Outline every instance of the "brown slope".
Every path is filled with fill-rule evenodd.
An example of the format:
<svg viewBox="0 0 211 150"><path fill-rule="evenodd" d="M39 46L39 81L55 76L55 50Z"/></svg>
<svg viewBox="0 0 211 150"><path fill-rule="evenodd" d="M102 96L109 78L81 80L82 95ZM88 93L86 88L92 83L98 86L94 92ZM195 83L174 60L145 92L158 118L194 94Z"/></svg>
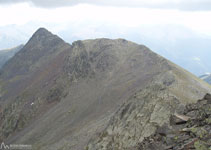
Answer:
<svg viewBox="0 0 211 150"><path fill-rule="evenodd" d="M34 149L52 150L63 149L83 149L91 138L99 131L107 134L100 136L97 144L94 137L89 144L89 149L98 149L107 147L117 135L121 133L126 136L121 136L112 143L119 145L116 149L121 149L125 141L130 135L126 131L127 126L124 122L128 122L129 129L134 129L135 125L142 131L145 124L139 125L135 120L131 114L139 114L145 116L148 121L149 117L161 124L167 120L170 112L176 109L177 104L183 103L194 102L210 90L206 84L170 62L154 53L144 46L120 39L115 40L103 39L80 41L75 42L69 47L50 59L45 59L44 65L39 65L37 70L28 75L31 82L26 84L24 92L16 92L22 97L15 101L18 101L15 112L10 110L3 119L5 125L13 129L7 141L13 143L32 144ZM126 145L131 146L139 139L143 138L142 132L138 132L137 137L130 139ZM117 128L117 131L106 133L110 128ZM133 95L139 95L139 99L131 100ZM166 104L161 100L169 98L169 103ZM136 111L132 113L127 112L129 109ZM154 126L149 125L153 133ZM166 95L174 95L171 97L162 97ZM147 116L147 112L154 115ZM160 109L161 105L166 111ZM126 103L132 103L127 107ZM137 104L137 107L129 107ZM145 105L140 104L146 101ZM30 105L32 101L35 105ZM153 107L158 108L154 111ZM19 114L15 117L14 113ZM129 130L132 134L135 132ZM170 109L165 109L171 106ZM113 121L108 121L112 118Z"/></svg>

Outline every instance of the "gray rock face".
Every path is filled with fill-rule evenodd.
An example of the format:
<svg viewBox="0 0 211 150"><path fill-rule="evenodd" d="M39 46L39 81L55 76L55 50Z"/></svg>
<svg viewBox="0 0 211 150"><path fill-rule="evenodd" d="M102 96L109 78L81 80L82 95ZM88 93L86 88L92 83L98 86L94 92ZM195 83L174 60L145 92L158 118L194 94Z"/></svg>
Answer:
<svg viewBox="0 0 211 150"><path fill-rule="evenodd" d="M180 112L185 106L184 100L182 95L177 95L173 92L171 90L175 88L175 82L177 82L171 74L167 73L158 76L144 89L135 93L132 97L127 100L113 116L105 130L91 140L86 149L95 150L101 149L104 150L111 150L115 149L120 150L136 149L139 150L150 149L148 148L140 149L140 143L142 143L144 139L151 136L155 134L160 127L167 128L167 127L171 128L170 124L170 120L171 116L177 112Z"/></svg>
<svg viewBox="0 0 211 150"><path fill-rule="evenodd" d="M172 113L183 108L186 104L194 102L211 91L210 86L193 75L158 55L154 53L145 46L121 39L112 40L108 39L97 39L93 40L77 41L70 45L65 42L55 35L44 29L39 29L19 53L3 67L3 73L0 77L0 81L2 99L0 101L1 116L0 129L0 138L9 143L32 144L34 150L60 150L101 149L130 149L136 147L144 138L154 134L158 126L167 124Z"/></svg>
<svg viewBox="0 0 211 150"><path fill-rule="evenodd" d="M211 96L210 94L206 94L204 98L200 100L196 103L187 105L180 113L181 114L176 114L172 115L170 121L170 125L166 124L157 128L156 133L144 139L144 141L138 144L138 148L136 149L143 150L150 150L159 149L157 150L170 149L177 150L186 149L207 150L211 148L211 133L210 135L211 127Z"/></svg>
<svg viewBox="0 0 211 150"><path fill-rule="evenodd" d="M149 136L153 134L158 126L168 123L168 119L170 115L173 111L177 101L172 97L168 96L168 95L160 85L156 85L155 87L148 87L142 91L138 92L128 101L124 104L122 106L114 116L111 120L108 127L95 140L88 145L88 149L104 149L108 150L115 149L135 149L138 145L144 138Z"/></svg>
<svg viewBox="0 0 211 150"><path fill-rule="evenodd" d="M66 63L64 72L65 71L69 76L69 77L72 81L76 81L79 78L84 78L92 74L93 72L89 59L89 56L84 45L81 41L76 41L78 42L73 43L72 48L73 49L69 56L68 57Z"/></svg>

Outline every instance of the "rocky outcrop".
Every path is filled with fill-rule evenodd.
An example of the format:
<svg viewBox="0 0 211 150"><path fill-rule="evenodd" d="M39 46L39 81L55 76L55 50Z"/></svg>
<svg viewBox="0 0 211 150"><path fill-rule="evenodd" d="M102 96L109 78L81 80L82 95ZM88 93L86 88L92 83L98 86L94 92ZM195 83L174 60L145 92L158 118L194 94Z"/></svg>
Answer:
<svg viewBox="0 0 211 150"><path fill-rule="evenodd" d="M205 97L194 104L190 104L186 106L181 106L175 98L171 96L166 96L169 94L165 94L161 91L165 90L161 87L157 86L156 91L160 93L156 95L156 92L151 90L154 94L146 93L146 89L132 98L133 103L126 103L111 120L109 125L106 130L99 134L98 137L87 146L87 149L95 150L100 149L110 150L115 149L128 150L126 149L147 150L171 150L169 149L177 150L188 149L205 150L209 150L211 147L211 121L210 123L211 115L211 110L210 112L211 104L211 95L207 94ZM181 115L177 115L178 111ZM145 93L144 95L141 94ZM167 101L163 100L166 99Z"/></svg>
<svg viewBox="0 0 211 150"><path fill-rule="evenodd" d="M94 73L91 67L90 61L89 60L89 56L85 46L84 45L81 41L76 41L78 42L74 42L72 45L71 53L69 55L66 59L64 70L68 75L70 80L75 82L80 78L84 78L93 75Z"/></svg>
<svg viewBox="0 0 211 150"><path fill-rule="evenodd" d="M171 115L170 124L168 125L166 124L157 128L154 134L146 138L140 143L138 144L138 148L136 149L143 150L155 150L153 149L160 150L180 150L185 149L206 150L210 150L211 148L211 95L206 93L205 97L194 104L190 104L180 111L180 114L173 114Z"/></svg>
<svg viewBox="0 0 211 150"><path fill-rule="evenodd" d="M208 112L202 115L208 117L208 118L204 118L205 120L209 119L209 112L207 109L211 108L208 104L210 94L206 95L204 99L208 99L202 103L205 105L191 104L186 105L183 100L184 95L181 91L180 96L171 90L178 86L177 84L178 80L177 81L175 76L169 72L165 73L154 78L154 79L148 87L138 92L123 104L117 112L113 116L105 130L94 137L89 143L86 149L91 150L96 150L100 149L105 150L114 150L112 149L121 150L135 149L140 150L148 150L151 145L151 149L158 149L162 150L166 148L170 149L178 143L174 143L175 145L168 144L164 146L160 145L155 142L153 148L153 143L151 139L160 129L167 129L171 130L172 128L176 130L179 128L177 127L172 127L170 120L174 114L185 112L185 108L189 108L189 110L186 109L186 113L192 113L191 110L194 106L198 106L199 112L207 111ZM168 138L172 139L172 132L169 132L169 137L164 136L160 141L165 143ZM206 126L206 137L209 137L209 132L210 128ZM144 145L147 138L148 140L148 144Z"/></svg>
<svg viewBox="0 0 211 150"><path fill-rule="evenodd" d="M168 122L168 119L173 111L175 106L178 101L173 97L169 96L164 87L160 85L155 85L147 88L141 91L136 93L128 102L124 103L111 120L106 130L101 133L93 142L92 140L86 149L95 150L99 149L108 150L116 149L120 150L135 149L138 143L155 132L157 126L161 126Z"/></svg>

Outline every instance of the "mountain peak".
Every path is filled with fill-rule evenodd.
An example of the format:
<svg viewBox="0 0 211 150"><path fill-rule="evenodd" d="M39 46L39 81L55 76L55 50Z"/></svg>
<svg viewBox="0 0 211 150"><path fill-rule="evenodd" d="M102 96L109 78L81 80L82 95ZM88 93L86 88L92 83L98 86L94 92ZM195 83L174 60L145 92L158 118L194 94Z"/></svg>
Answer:
<svg viewBox="0 0 211 150"><path fill-rule="evenodd" d="M32 39L33 37L40 38L45 38L51 36L53 36L53 34L49 31L47 29L40 27L42 28L40 28L33 34Z"/></svg>
<svg viewBox="0 0 211 150"><path fill-rule="evenodd" d="M46 29L42 27L38 29L32 36L26 45L27 46L32 44L32 45L40 43L43 46L47 44L45 43L57 43L61 42L64 43L64 42L61 38L56 35L55 35Z"/></svg>
<svg viewBox="0 0 211 150"><path fill-rule="evenodd" d="M28 42L25 45L16 55L16 57L14 57L9 61L7 63L4 67L7 71L11 75L6 77L13 77L19 74L24 74L31 71L29 71L37 62L39 65L39 61L42 60L43 63L45 61L44 57L49 57L53 54L57 52L60 52L64 50L64 48L69 48L69 45L62 40L61 38L56 35L53 34L46 29L44 28L39 28L32 36Z"/></svg>
<svg viewBox="0 0 211 150"><path fill-rule="evenodd" d="M39 27L41 28L38 28L36 32L40 31L44 31L51 32L49 31L45 28L43 27Z"/></svg>

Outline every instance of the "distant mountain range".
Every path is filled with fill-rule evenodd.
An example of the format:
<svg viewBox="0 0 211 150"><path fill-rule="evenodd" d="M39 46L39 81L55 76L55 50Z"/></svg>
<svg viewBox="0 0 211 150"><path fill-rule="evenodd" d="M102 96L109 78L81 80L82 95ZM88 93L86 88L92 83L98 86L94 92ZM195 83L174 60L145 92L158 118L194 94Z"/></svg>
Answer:
<svg viewBox="0 0 211 150"><path fill-rule="evenodd" d="M187 104L193 103L200 99L207 100L211 91L210 85L201 80L192 74L161 56L153 52L144 45L140 45L124 39L112 39L103 38L91 40L75 41L71 45L67 43L58 36L53 34L44 28L39 28L32 36L29 40L2 68L0 74L0 141L9 144L19 143L32 145L33 150L111 150L115 149L120 150L140 150L147 137L151 139L157 133L162 133L163 139L168 139L170 134L165 134L164 130L158 132L159 127L164 127L164 129L177 129L176 123L172 122L172 117L177 116L180 120L182 117L182 124L188 121L188 117L184 117L186 110L186 105L190 109ZM189 143L190 136L183 136L180 140ZM201 131L205 132L205 130L196 128L195 132ZM200 140L206 144L207 140L201 138ZM170 140L177 139L176 134ZM194 134L194 139L201 137ZM168 143L172 147L168 140L161 144ZM207 121L207 115L205 114L204 120ZM193 146L195 141L188 145ZM181 134L186 133L182 130ZM204 100L202 104L206 104Z"/></svg>
<svg viewBox="0 0 211 150"><path fill-rule="evenodd" d="M22 49L24 45L19 45L19 46L9 49L0 50L0 68L11 58L21 49Z"/></svg>
<svg viewBox="0 0 211 150"><path fill-rule="evenodd" d="M210 84L211 84L211 73L206 73L208 74L202 75L198 78L204 79L203 80L205 81Z"/></svg>

